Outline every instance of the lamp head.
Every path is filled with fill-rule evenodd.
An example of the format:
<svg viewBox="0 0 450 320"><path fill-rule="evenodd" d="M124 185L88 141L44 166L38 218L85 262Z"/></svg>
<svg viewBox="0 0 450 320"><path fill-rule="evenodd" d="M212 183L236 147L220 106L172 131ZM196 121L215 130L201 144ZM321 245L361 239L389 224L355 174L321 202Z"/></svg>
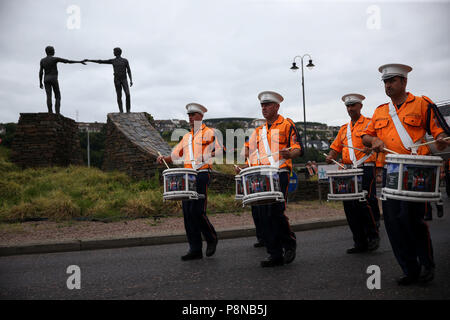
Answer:
<svg viewBox="0 0 450 320"><path fill-rule="evenodd" d="M308 65L306 67L310 70L315 66L312 62L312 59L310 59Z"/></svg>

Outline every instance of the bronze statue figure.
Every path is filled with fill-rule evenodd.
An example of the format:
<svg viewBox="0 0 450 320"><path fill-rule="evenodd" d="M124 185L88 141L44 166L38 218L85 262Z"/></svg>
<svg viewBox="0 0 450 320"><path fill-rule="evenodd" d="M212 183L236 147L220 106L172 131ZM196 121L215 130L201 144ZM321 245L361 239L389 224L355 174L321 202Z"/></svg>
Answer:
<svg viewBox="0 0 450 320"><path fill-rule="evenodd" d="M52 108L52 89L55 95L55 110L56 114L60 114L60 105L61 97L58 80L57 62L68 63L72 64L75 63L87 64L83 61L75 61L61 58L57 57L54 57L55 49L51 46L47 46L45 49L47 56L40 61L40 68L39 75L40 87L41 89L45 88L47 99L47 105L49 113L53 113ZM42 82L43 76L44 74L44 85Z"/></svg>
<svg viewBox="0 0 450 320"><path fill-rule="evenodd" d="M122 51L120 48L114 48L113 51L115 58L107 60L93 60L85 59L84 61L92 62L102 64L110 64L113 66L114 74L114 81L117 97L117 101L119 108L120 112L123 113L122 98L122 89L124 90L126 98L126 110L129 114L131 107L130 96L130 92L127 79L127 72L130 79L130 86L133 85L131 72L128 60L121 57Z"/></svg>

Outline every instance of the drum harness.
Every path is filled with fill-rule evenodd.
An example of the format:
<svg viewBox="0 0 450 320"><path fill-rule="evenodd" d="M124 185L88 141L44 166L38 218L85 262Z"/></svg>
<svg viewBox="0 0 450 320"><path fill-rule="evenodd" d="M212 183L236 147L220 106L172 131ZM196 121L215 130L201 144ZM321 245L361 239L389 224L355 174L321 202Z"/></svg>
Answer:
<svg viewBox="0 0 450 320"><path fill-rule="evenodd" d="M281 165L285 163L285 161L287 160L283 159L280 161L275 162L274 158L273 158L272 154L267 138L267 130L265 124L262 129L261 135L260 135L263 142L263 145L269 160L270 164L270 165L275 167L280 168ZM289 172L289 170L281 169L280 172L285 171ZM259 157L259 152L258 154L258 159Z"/></svg>
<svg viewBox="0 0 450 320"><path fill-rule="evenodd" d="M194 157L193 146L193 134L191 134L190 133L188 142L189 150L189 155L191 164L193 168L194 169L199 172L210 172L210 169L197 170L200 168L207 163L201 162L198 165Z"/></svg>
<svg viewBox="0 0 450 320"><path fill-rule="evenodd" d="M371 154L366 154L365 156L358 160L356 160L356 156L354 150L353 144L352 141L351 127L351 123L350 121L347 125L347 142L350 148L348 148L351 162L352 161L354 169L355 168L357 168L362 164L371 156L372 156L373 152L369 153Z"/></svg>
<svg viewBox="0 0 450 320"><path fill-rule="evenodd" d="M389 104L389 114L391 118L392 119L397 132L403 145L406 149L411 150L411 154L417 154L417 149L418 149L408 133L402 124L398 116L396 109L391 101Z"/></svg>

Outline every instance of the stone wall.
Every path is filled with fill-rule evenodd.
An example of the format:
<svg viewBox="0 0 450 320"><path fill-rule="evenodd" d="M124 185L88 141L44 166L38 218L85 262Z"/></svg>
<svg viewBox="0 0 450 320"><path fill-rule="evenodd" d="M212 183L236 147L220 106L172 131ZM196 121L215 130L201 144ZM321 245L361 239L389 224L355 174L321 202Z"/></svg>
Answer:
<svg viewBox="0 0 450 320"><path fill-rule="evenodd" d="M107 171L117 170L123 172L136 179L148 179L152 177L158 167L156 163L156 159L158 155L158 151L165 156L171 153L171 148L162 138L159 133L149 122L147 113L109 113L107 119L106 136L103 169Z"/></svg>
<svg viewBox="0 0 450 320"><path fill-rule="evenodd" d="M61 115L46 113L21 113L13 140L11 160L22 168L33 167L61 166L76 165L82 165L83 162L78 133L78 128L75 121Z"/></svg>

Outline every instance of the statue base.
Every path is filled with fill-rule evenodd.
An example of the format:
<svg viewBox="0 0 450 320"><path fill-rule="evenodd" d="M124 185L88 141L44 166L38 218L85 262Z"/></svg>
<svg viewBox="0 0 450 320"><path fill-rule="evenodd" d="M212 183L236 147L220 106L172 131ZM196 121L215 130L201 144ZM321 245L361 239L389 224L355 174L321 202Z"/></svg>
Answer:
<svg viewBox="0 0 450 320"><path fill-rule="evenodd" d="M58 114L44 113L21 113L18 124L12 144L12 151L11 158L14 163L23 168L32 167L66 166L71 165L82 165L83 163L78 131L78 127L75 121Z"/></svg>

